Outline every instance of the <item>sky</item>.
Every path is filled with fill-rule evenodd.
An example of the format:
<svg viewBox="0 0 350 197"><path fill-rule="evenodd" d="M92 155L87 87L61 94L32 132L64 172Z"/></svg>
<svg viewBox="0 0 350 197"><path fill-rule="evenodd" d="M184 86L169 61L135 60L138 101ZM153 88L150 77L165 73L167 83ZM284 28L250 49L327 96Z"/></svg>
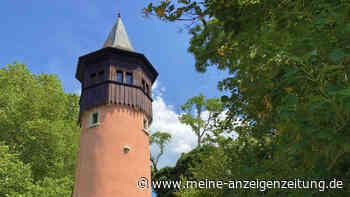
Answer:
<svg viewBox="0 0 350 197"><path fill-rule="evenodd" d="M195 136L189 127L180 123L178 117L181 112L180 108L188 99L201 93L208 97L218 97L223 94L217 89L217 82L226 77L227 73L214 68L203 74L195 71L193 55L187 52L189 45L190 35L185 31L179 31L185 27L185 23L167 23L156 18L144 18L141 13L142 8L146 7L149 2L158 2L146 0L142 1L94 0L53 0L49 1L39 0L29 0L25 1L3 1L0 10L1 35L0 40L2 50L0 54L0 68L16 61L20 63L26 63L31 72L38 74L43 73L56 74L61 81L66 92L80 94L80 83L75 78L78 57L100 49L117 19L117 13L120 12L124 24L130 40L136 52L143 53L158 71L160 75L153 86L154 98L153 106L154 114L154 120L151 126L152 131L158 130L171 133L173 138L167 149L164 157L160 160L159 167L174 166L176 161L182 152L187 152L195 147ZM157 151L156 147L151 147L152 153Z"/></svg>

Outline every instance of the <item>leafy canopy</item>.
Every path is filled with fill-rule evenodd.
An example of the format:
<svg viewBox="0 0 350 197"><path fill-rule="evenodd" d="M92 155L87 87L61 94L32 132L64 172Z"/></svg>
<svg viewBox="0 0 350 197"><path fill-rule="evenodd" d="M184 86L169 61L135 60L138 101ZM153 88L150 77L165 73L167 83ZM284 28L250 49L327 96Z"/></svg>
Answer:
<svg viewBox="0 0 350 197"><path fill-rule="evenodd" d="M48 197L65 196L69 197L72 191L74 180L74 174L80 134L80 129L77 123L79 96L65 93L57 76L42 73L38 75L31 73L26 66L22 64L15 63L12 65L7 65L0 69L0 148L1 168L0 173L7 177L0 182L0 193L6 196L17 197L21 195L26 196L42 196Z"/></svg>
<svg viewBox="0 0 350 197"><path fill-rule="evenodd" d="M280 1L258 0L185 0L171 1L162 1L158 5L151 4L144 10L147 15L155 15L161 19L170 22L179 20L189 22L190 27L189 32L192 36L188 50L193 53L196 61L195 67L200 72L205 72L209 66L214 66L218 69L226 70L232 75L219 83L219 89L231 92L221 98L228 110L228 117L225 121L224 130L239 132L238 141L220 141L220 148L217 153L208 158L206 164L198 167L195 171L195 177L202 180L207 174L213 179L223 177L230 179L267 179L274 180L302 178L315 180L336 178L348 181L349 173L349 151L350 89L349 79L350 47L350 0L288 0ZM344 189L335 191L318 192L314 190L291 191L274 189L263 192L246 192L239 190L189 190L181 191L183 196L227 196L231 195L250 196L349 196L349 186ZM239 128L232 125L237 117L242 117L243 121ZM252 144L247 142L256 141Z"/></svg>

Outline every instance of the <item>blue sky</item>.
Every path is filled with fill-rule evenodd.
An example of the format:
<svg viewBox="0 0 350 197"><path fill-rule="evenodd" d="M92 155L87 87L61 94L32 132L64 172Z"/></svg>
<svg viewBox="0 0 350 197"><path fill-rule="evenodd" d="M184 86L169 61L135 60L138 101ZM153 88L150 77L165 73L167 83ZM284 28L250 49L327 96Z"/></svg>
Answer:
<svg viewBox="0 0 350 197"><path fill-rule="evenodd" d="M169 146L168 154L162 159L160 166L173 165L181 152L186 152L193 148L195 142L194 135L189 134L191 130L178 122L179 106L188 99L201 93L208 97L213 97L222 95L217 89L217 82L225 77L227 73L212 68L206 74L196 73L194 66L194 57L187 52L190 36L186 30L179 34L179 30L184 27L184 23L166 23L154 18L144 18L141 13L142 8L152 1L126 1L122 2L114 0L99 1L95 0L53 0L49 1L39 0L29 0L25 1L4 1L0 7L1 39L0 67L15 62L26 63L31 71L35 73L49 73L58 75L64 87L67 92L80 92L80 83L74 78L78 57L101 48L117 18L117 12L120 11L125 27L135 51L146 54L145 55L159 72L159 76L154 89L155 95L154 110L156 114L152 128L156 130L168 131L174 135L173 141Z"/></svg>

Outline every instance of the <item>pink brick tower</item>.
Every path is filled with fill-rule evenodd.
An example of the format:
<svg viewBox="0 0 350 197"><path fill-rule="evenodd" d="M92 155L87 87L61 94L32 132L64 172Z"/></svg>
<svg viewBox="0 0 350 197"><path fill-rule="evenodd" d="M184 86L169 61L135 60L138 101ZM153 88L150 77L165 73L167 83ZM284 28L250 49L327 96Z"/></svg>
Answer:
<svg viewBox="0 0 350 197"><path fill-rule="evenodd" d="M150 180L150 160L148 127L152 120L152 94L151 87L158 74L152 65L143 54L135 52L129 40L120 16L119 15L117 21L110 33L102 49L82 56L79 59L76 77L82 84L82 92L80 102L80 122L82 130L81 135L75 186L73 196L78 197L151 197L151 189L142 190L137 187L137 182L140 177L144 177Z"/></svg>

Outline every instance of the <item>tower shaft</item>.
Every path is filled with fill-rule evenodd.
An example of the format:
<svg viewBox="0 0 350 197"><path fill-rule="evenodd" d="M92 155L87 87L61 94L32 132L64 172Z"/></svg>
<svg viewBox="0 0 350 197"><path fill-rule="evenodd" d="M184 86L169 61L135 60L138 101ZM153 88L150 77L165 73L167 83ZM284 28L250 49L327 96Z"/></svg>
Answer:
<svg viewBox="0 0 350 197"><path fill-rule="evenodd" d="M77 70L76 77L82 84L82 92L80 100L80 110L79 119L82 129L76 174L76 178L73 197L151 197L151 189L139 189L136 184L140 178L146 178L149 182L151 177L148 127L152 120L152 85L157 77L158 73L144 55L135 52L128 37L120 17L109 35L102 49L80 57Z"/></svg>
<svg viewBox="0 0 350 197"><path fill-rule="evenodd" d="M76 179L74 197L107 197L111 196L126 197L151 197L151 191L137 188L137 181L142 177L146 177L150 181L150 171L148 135L143 130L143 120L144 114L128 106L114 105L107 105L86 111L81 117L82 132L81 137L78 166L76 173ZM93 127L89 127L89 114L97 110L100 112L100 124ZM129 152L124 151L126 147L131 149Z"/></svg>

